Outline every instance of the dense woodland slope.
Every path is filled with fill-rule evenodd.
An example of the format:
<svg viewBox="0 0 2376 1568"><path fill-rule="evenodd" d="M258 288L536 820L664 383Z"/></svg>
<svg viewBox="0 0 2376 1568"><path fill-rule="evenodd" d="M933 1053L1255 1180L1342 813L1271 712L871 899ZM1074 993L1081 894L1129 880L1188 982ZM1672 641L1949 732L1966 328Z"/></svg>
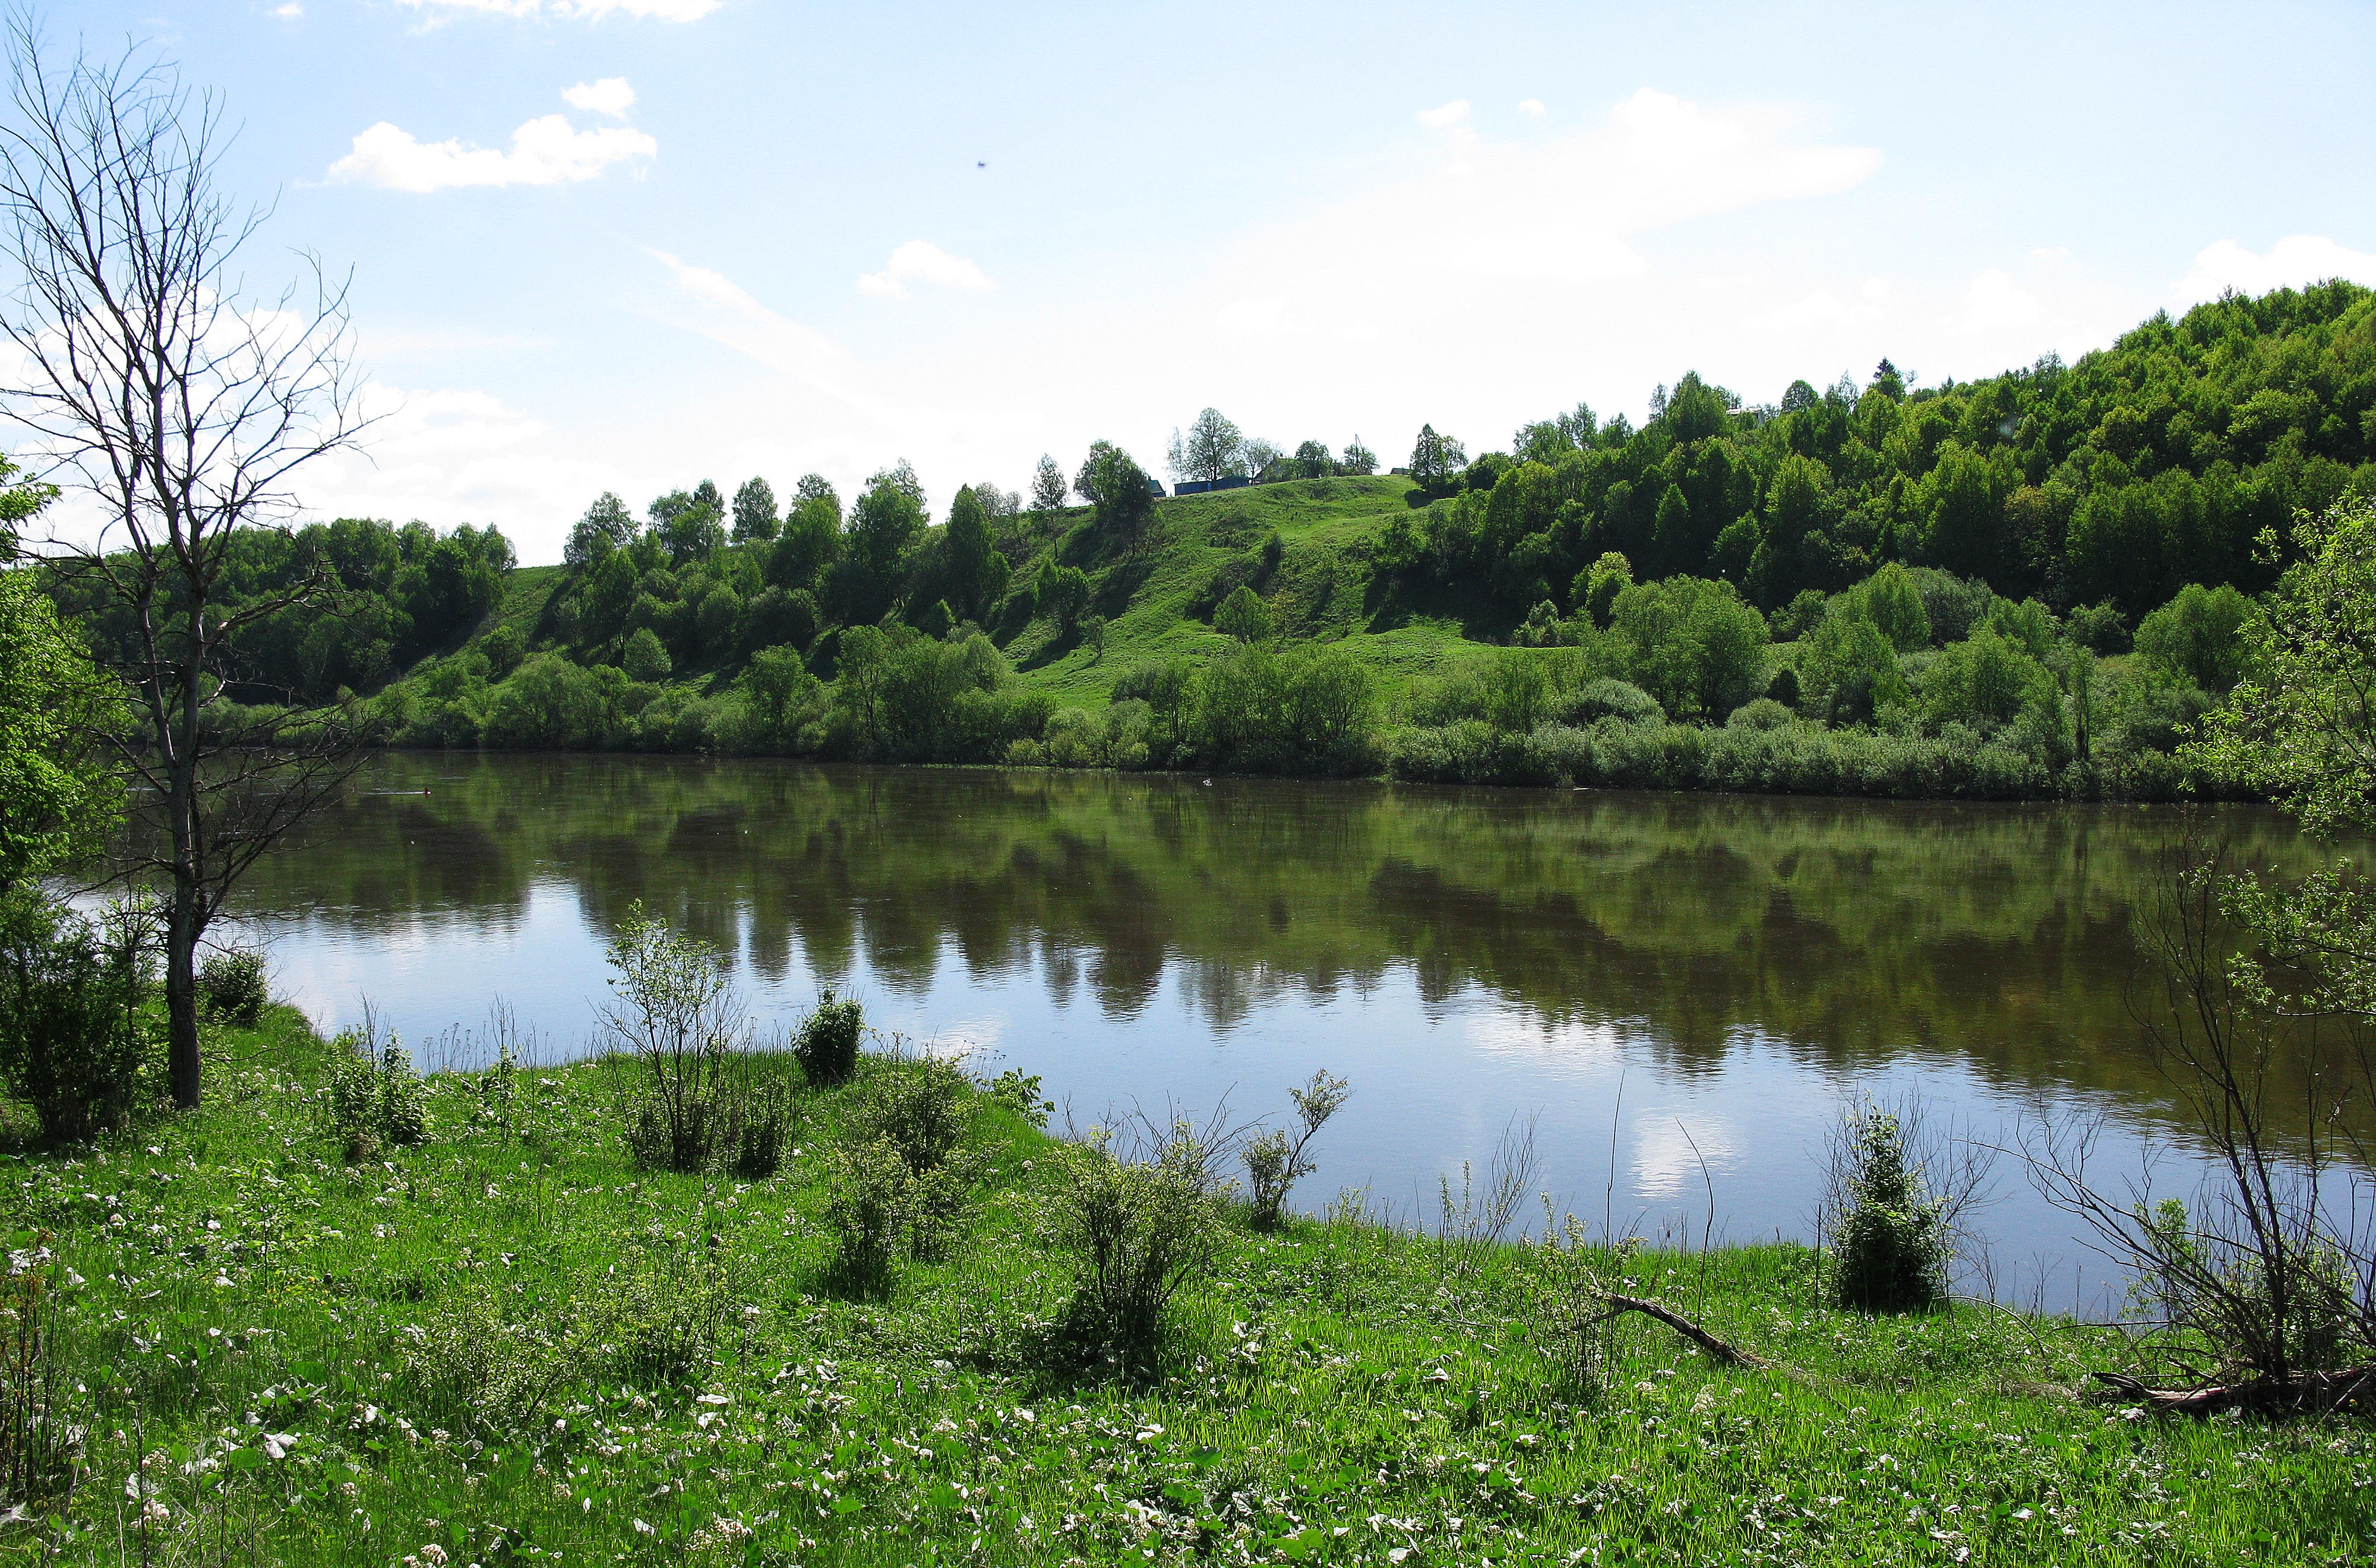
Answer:
<svg viewBox="0 0 2376 1568"><path fill-rule="evenodd" d="M2102 351L1969 383L1911 388L1885 360L1866 385L1794 383L1777 406L1752 406L1692 374L1659 391L1641 429L1578 407L1479 455L1428 428L1397 475L1308 442L1248 487L1158 501L1133 459L1100 442L1071 481L1044 460L1031 505L992 484L962 489L937 524L904 463L845 501L812 475L781 509L765 481L671 493L638 519L614 496L588 508L560 566L519 569L499 534L350 521L242 541L237 580L255 588L326 563L339 585L335 603L256 624L241 700L360 698L375 739L403 746L698 750L832 757L1360 773L1430 778L1992 796L2164 795L2185 789L2173 742L2235 677L2235 630L2274 573L2289 517L2376 488L2376 294L2339 282L2156 316ZM1227 472L1244 454L1210 411L1191 443L1191 471Z"/></svg>

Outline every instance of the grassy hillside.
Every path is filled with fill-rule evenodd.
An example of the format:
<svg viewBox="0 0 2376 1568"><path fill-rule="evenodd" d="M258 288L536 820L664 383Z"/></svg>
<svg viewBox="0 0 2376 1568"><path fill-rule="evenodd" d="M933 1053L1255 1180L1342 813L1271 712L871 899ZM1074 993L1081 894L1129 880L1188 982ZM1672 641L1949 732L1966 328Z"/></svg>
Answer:
<svg viewBox="0 0 2376 1568"><path fill-rule="evenodd" d="M207 1108L79 1149L0 1163L16 1218L7 1284L42 1313L58 1409L85 1432L67 1492L54 1472L0 1523L0 1562L323 1564L1118 1562L1948 1562L2121 1565L2360 1562L2370 1548L2363 1423L2156 1420L2082 1396L2086 1371L2125 1361L2123 1335L1966 1305L1930 1314L1875 1315L1826 1306L1821 1256L1796 1245L1687 1253L1657 1241L1566 1250L1395 1232L1361 1218L1360 1196L1266 1234L1230 1209L1210 1267L1195 1271L1154 1359L1131 1374L1056 1349L1079 1257L1061 1241L1068 1156L992 1096L961 1101L963 1205L941 1243L862 1287L832 1267L843 1128L872 1081L909 1069L871 1059L854 1086L797 1091L797 1146L771 1179L642 1171L622 1153L623 1063L430 1080L422 1141L356 1158L329 1125L328 1051L292 1013L213 1041L220 1073ZM1644 1319L1582 1341L1565 1330L1586 1278L1659 1297L1772 1364L1726 1366Z"/></svg>
<svg viewBox="0 0 2376 1568"><path fill-rule="evenodd" d="M644 518L605 495L572 529L565 567L491 576L500 540L326 534L340 571L386 600L378 636L257 636L257 667L372 694L381 736L401 745L753 752L811 756L1388 775L1418 778L1917 795L2165 797L2195 788L2173 747L2240 674L2243 625L2288 521L2376 497L2376 294L2338 283L2157 317L2072 367L2051 359L1983 381L1913 388L1884 361L1869 386L1794 384L1778 406L1754 407L1690 374L1658 394L1642 428L1576 408L1471 459L1460 443L1423 431L1408 480L1346 471L1313 443L1279 481L1153 503L1137 465L1102 442L1073 481L1094 505L1030 512L993 486L960 489L936 520L906 464L885 469L848 502L812 474L782 512L758 479L727 500L709 481L656 499Z"/></svg>
<svg viewBox="0 0 2376 1568"><path fill-rule="evenodd" d="M1064 636L1046 618L1027 621L1006 649L1021 679L1071 704L1103 705L1118 671L1169 658L1209 659L1231 645L1211 627L1214 575L1235 563L1252 565L1246 581L1266 599L1286 639L1331 643L1375 672L1385 693L1400 695L1416 677L1436 672L1470 638L1507 633L1509 624L1482 604L1414 606L1398 600L1374 569L1375 550L1387 519L1408 514L1418 496L1406 478L1311 479L1158 502L1158 541L1146 560L1112 563L1102 568L1091 604L1109 620L1103 654ZM1262 546L1276 532L1284 548L1275 570L1261 567ZM1087 520L1085 507L1064 517L1066 526Z"/></svg>
<svg viewBox="0 0 2376 1568"><path fill-rule="evenodd" d="M1142 555L1089 561L1090 610L1108 623L1101 652L1035 611L1028 593L1015 596L988 629L1002 645L1019 682L1068 706L1102 707L1122 671L1169 658L1209 659L1235 645L1211 628L1213 575L1237 562L1272 607L1287 640L1335 645L1373 671L1390 698L1480 642L1506 636L1511 623L1481 593L1464 600L1436 593L1417 605L1396 596L1374 567L1375 550L1388 519L1408 515L1420 499L1407 478L1342 477L1292 481L1157 502L1154 542ZM502 601L469 646L476 647L499 628L511 628L533 649L551 598L569 585L564 567L517 567L507 575ZM1014 580L1027 583L1040 560L1067 558L1063 541L1091 523L1092 508L1073 506L1023 530ZM745 666L738 651L683 660L671 678L706 693L722 692ZM1261 548L1275 532L1285 548L1275 570L1260 568Z"/></svg>

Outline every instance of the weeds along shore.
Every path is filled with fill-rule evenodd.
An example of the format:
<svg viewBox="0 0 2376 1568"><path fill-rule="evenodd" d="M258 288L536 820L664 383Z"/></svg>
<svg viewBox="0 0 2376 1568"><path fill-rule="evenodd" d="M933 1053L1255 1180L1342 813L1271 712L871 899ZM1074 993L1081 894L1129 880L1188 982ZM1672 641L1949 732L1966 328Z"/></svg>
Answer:
<svg viewBox="0 0 2376 1568"><path fill-rule="evenodd" d="M1824 1253L1788 1243L1688 1252L1588 1236L1489 1240L1480 1199L1447 1235L1383 1227L1348 1195L1319 1218L1278 1217L1191 1169L1196 1129L1139 1128L1067 1144L1041 1131L1036 1085L853 1050L837 1075L838 1039L726 1063L781 1140L771 1161L747 1111L718 1146L672 1171L636 1125L647 1067L632 1057L412 1075L398 1041L326 1040L278 1006L211 1040L221 1087L204 1109L62 1151L9 1156L12 1484L0 1560L33 1562L510 1563L514 1562L2319 1562L2363 1560L2370 1538L2370 1435L2357 1420L2169 1420L2079 1392L2121 1349L2119 1333L1961 1302L1894 1314L1836 1308ZM1593 1321L1610 1292L1663 1302L1744 1360L1728 1361L1640 1313Z"/></svg>

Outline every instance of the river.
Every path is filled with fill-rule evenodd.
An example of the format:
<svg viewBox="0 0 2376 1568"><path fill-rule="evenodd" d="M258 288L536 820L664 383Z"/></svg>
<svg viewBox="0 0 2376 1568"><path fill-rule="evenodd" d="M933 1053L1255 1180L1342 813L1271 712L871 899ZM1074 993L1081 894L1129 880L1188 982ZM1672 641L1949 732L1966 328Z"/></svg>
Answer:
<svg viewBox="0 0 2376 1568"><path fill-rule="evenodd" d="M1959 805L636 758L394 754L376 759L348 797L257 868L234 905L239 925L267 943L277 986L331 1028L355 1022L366 998L428 1065L470 1065L484 1049L479 1024L498 998L535 1032L545 1062L593 1051L606 933L636 900L731 952L763 1030L789 1026L824 985L860 998L876 1027L1034 1075L1079 1125L1138 1106L1282 1113L1286 1089L1323 1066L1350 1079L1355 1098L1322 1136L1302 1206L1353 1186L1403 1220L1432 1221L1443 1175L1484 1163L1512 1123L1534 1123L1543 1190L1596 1224L1743 1239L1805 1232L1821 1180L1815 1154L1844 1100L1915 1093L1986 1140L2013 1146L2037 1115L2102 1116L2117 1162L2186 1138L2171 1096L2141 1048L2130 998L2145 975L2131 923L2185 830L2171 808ZM1998 1293L2100 1309L2109 1271L2004 1156L1978 1223ZM2318 853L2273 812L2223 807L2213 822L2247 863L2302 870Z"/></svg>

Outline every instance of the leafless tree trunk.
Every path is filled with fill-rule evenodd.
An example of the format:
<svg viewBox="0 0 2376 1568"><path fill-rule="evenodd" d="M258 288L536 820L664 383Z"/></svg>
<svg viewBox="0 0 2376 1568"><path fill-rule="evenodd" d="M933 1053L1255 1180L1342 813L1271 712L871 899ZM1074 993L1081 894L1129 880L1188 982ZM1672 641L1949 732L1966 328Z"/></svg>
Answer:
<svg viewBox="0 0 2376 1568"><path fill-rule="evenodd" d="M134 839L132 873L161 873L166 883L166 957L172 1090L177 1104L197 1104L201 1080L195 978L196 947L236 882L289 828L346 781L354 755L340 711L262 706L234 712L221 700L238 680L233 642L244 626L325 596L332 585L318 570L266 597L232 599L223 579L232 533L243 528L286 528L293 473L309 459L354 444L363 426L350 364L344 287L306 256L307 285L265 300L247 295L238 259L267 214L237 208L215 185L227 140L220 105L136 46L113 59L54 53L30 12L16 10L6 20L11 112L0 127L0 250L15 267L0 325L23 363L1 397L48 477L91 498L101 518L97 534L47 540L51 567L97 604L96 655L126 690L132 732L110 736L148 833Z"/></svg>

